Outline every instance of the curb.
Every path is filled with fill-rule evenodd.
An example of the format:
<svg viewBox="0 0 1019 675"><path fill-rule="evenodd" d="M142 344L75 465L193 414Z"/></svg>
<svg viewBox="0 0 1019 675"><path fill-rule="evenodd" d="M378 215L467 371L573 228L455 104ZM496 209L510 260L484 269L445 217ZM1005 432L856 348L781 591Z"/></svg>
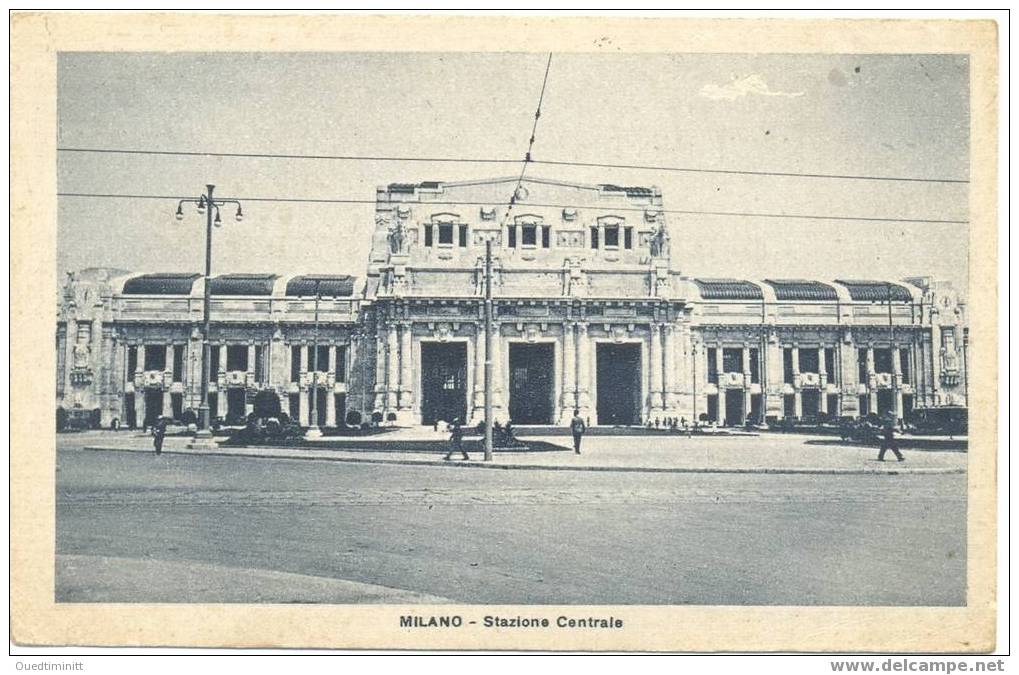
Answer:
<svg viewBox="0 0 1019 675"><path fill-rule="evenodd" d="M434 460L307 456L294 456L259 453L229 452L183 452L164 449L163 454L264 459L273 459L392 465L470 468L504 470L569 471L651 473L714 474L766 474L789 475L941 475L966 474L966 468L938 468L852 469L811 468L787 468L765 467L756 468L664 467L645 467L577 466L465 462L461 460L450 461ZM147 449L85 446L85 451L131 452L149 454L155 454Z"/></svg>

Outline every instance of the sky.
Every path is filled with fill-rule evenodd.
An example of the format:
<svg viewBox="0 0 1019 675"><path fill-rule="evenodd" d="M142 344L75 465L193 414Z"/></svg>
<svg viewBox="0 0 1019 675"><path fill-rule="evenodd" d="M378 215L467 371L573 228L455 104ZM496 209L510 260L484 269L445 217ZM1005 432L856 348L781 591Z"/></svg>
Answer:
<svg viewBox="0 0 1019 675"><path fill-rule="evenodd" d="M779 172L959 179L969 178L969 62L960 55L553 54L532 155L535 159ZM61 53L58 58L58 146L176 151L518 159L526 149L548 55L530 53ZM669 214L673 267L690 276L772 278L895 278L929 275L967 288L967 225ZM196 197L212 182L218 195L245 198L330 198L374 200L375 187L392 182L449 181L516 175L520 165L407 161L361 161L188 157L57 152L58 191ZM966 221L969 185L531 165L527 175L576 182L658 186L667 209ZM373 205L289 204L248 201L240 224L228 216L214 237L213 272L345 273L363 277L374 223ZM204 218L191 210L182 222L174 220L175 200L58 197L58 274L95 265L138 271L200 271L204 263Z"/></svg>

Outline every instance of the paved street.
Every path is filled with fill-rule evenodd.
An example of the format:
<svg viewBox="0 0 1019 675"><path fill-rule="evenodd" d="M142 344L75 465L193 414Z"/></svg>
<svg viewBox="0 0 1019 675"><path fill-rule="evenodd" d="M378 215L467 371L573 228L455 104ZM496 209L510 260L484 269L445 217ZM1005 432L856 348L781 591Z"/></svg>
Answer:
<svg viewBox="0 0 1019 675"><path fill-rule="evenodd" d="M73 438L62 440L57 473L57 600L66 601L291 602L419 602L617 604L721 604L956 605L965 603L965 474L833 475L706 474L520 470L480 471L471 468L377 464L79 450Z"/></svg>

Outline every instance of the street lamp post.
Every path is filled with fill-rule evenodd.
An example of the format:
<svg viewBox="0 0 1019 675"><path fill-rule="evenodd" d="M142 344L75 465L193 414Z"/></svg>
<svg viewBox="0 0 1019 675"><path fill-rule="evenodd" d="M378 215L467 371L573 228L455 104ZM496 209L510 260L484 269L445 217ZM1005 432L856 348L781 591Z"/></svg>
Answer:
<svg viewBox="0 0 1019 675"><path fill-rule="evenodd" d="M320 279L315 279L314 325L312 341L311 368L312 373L311 384L310 425L304 438L319 438L323 435L318 425L317 403L318 383L318 364L317 360L318 350L319 323Z"/></svg>
<svg viewBox="0 0 1019 675"><path fill-rule="evenodd" d="M209 381L211 369L210 356L211 263L213 226L221 227L220 207L229 204L237 205L236 220L240 222L243 218L241 202L232 199L220 200L213 200L214 185L207 183L205 194L194 200L179 200L175 216L178 221L183 220L183 204L196 204L199 214L206 214L205 260L203 310L201 397L199 405L199 418L197 430L194 439L195 444L207 445L214 443L210 429L209 388Z"/></svg>

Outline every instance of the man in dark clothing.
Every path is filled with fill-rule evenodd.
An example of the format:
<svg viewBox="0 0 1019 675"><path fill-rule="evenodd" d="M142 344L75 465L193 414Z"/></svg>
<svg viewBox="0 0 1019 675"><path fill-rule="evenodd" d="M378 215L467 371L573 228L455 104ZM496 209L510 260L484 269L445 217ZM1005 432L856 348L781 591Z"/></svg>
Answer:
<svg viewBox="0 0 1019 675"><path fill-rule="evenodd" d="M157 455L161 454L164 439L166 432L166 421L163 419L159 419L153 424L152 429L153 438L155 453Z"/></svg>
<svg viewBox="0 0 1019 675"><path fill-rule="evenodd" d="M453 420L451 427L451 434L449 450L443 460L449 460L454 451L460 452L464 460L470 460L467 452L463 447L462 440L463 434L459 418Z"/></svg>
<svg viewBox="0 0 1019 675"><path fill-rule="evenodd" d="M889 423L884 426L878 461L884 461L884 456L887 450L891 450L895 455L898 461L901 462L905 460L904 456L899 451L897 442L894 437L894 429L893 425Z"/></svg>
<svg viewBox="0 0 1019 675"><path fill-rule="evenodd" d="M570 426L573 438L574 448L576 454L581 454L581 441L583 433L586 431L586 425L584 421L580 416L579 409L575 409L574 414L570 422Z"/></svg>

